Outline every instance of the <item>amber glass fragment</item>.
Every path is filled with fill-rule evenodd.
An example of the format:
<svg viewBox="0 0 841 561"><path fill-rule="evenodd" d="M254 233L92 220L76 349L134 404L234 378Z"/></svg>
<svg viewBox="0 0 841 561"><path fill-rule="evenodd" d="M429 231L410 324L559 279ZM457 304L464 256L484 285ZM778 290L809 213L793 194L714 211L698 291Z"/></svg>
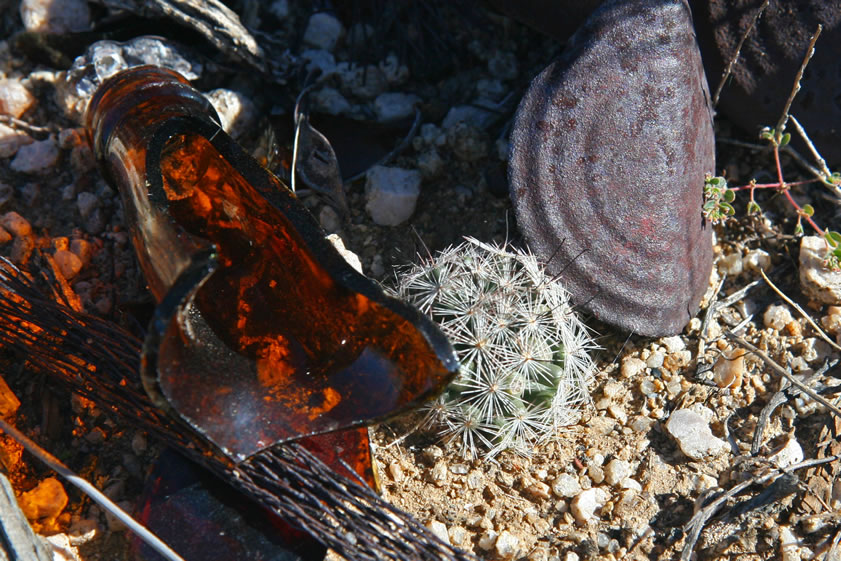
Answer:
<svg viewBox="0 0 841 561"><path fill-rule="evenodd" d="M159 304L144 346L144 384L157 403L170 409L236 461L277 443L369 423L415 406L437 394L452 377L458 366L448 341L433 324L415 310L385 295L375 284L352 269L325 238L316 223L286 186L262 168L219 128L213 108L177 74L158 68L142 67L120 73L103 84L88 108L87 122L97 156L108 177L120 189L141 266Z"/></svg>

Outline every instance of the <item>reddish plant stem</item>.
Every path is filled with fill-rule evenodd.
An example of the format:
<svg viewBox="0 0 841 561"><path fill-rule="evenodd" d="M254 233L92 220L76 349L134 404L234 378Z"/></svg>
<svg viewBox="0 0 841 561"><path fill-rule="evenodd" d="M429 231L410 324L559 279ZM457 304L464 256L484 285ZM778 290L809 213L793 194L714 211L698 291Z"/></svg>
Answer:
<svg viewBox="0 0 841 561"><path fill-rule="evenodd" d="M782 172L779 151L779 146L775 141L773 145L775 161L779 183L779 188L789 202L795 209L799 217L805 218L806 220L819 235L824 236L824 231L814 222L810 216L806 215L790 194L790 186L785 183Z"/></svg>

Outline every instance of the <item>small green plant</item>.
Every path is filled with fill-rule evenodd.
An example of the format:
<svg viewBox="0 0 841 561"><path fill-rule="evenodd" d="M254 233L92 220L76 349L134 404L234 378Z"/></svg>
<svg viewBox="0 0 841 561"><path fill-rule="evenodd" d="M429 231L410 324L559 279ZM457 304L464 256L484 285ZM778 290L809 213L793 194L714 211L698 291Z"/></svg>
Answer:
<svg viewBox="0 0 841 561"><path fill-rule="evenodd" d="M709 174L705 177L703 215L714 224L725 221L736 213L732 204L736 196L736 192L748 190L750 198L746 210L747 214L759 214L763 211L754 198L756 189L776 189L797 212L797 220L794 231L794 235L803 235L804 229L802 223L804 219L826 242L826 250L823 263L824 267L832 271L841 271L841 232L821 228L814 220L814 208L808 204L800 206L791 195L790 189L796 186L821 183L834 191L837 195L841 196L841 174L831 172L804 130L795 117L789 114L792 102L800 88L800 82L804 72L814 52L814 47L823 27L819 25L816 32L811 39L805 58L795 78L794 86L775 128L765 127L760 133L760 139L769 143L772 149L775 162L777 181L772 183L758 184L755 179L746 185L737 187L728 187L725 177L714 177ZM789 144L792 135L784 130L790 120L808 147L815 161L817 167L810 167L815 179L789 183L785 181L782 170L780 154L781 150Z"/></svg>
<svg viewBox="0 0 841 561"><path fill-rule="evenodd" d="M596 347L590 333L577 317L564 290L555 280L546 277L542 267L531 254L490 245L468 238L466 242L398 272L397 295L412 303L439 323L452 342L462 365L458 377L429 408L428 422L442 428L442 436L458 439L462 454L467 457L493 457L505 448L527 456L535 444L556 437L559 428L577 420L579 405L588 401L587 385L595 366L589 354Z"/></svg>

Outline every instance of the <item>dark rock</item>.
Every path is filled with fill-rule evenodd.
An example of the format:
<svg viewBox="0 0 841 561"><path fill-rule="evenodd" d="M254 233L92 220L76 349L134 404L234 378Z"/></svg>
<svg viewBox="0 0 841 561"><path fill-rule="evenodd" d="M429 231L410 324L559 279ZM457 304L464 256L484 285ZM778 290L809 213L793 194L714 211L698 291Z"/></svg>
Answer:
<svg viewBox="0 0 841 561"><path fill-rule="evenodd" d="M561 41L566 41L585 20L588 15L599 6L602 0L575 0L571 1L555 0L485 0L489 7L515 20L527 25Z"/></svg>
<svg viewBox="0 0 841 561"><path fill-rule="evenodd" d="M824 28L791 111L804 127L820 152L830 162L841 163L841 144L837 141L841 126L841 0L788 0L784 2L771 2L746 40L731 77L722 92L718 110L747 132L758 132L762 126L775 126L792 88L797 71L803 60L811 37L820 22ZM732 57L740 40L762 2L758 0L692 0L696 21L696 27L709 82L715 90L727 63ZM792 127L787 127L796 140L797 135Z"/></svg>
<svg viewBox="0 0 841 561"><path fill-rule="evenodd" d="M714 172L714 141L709 96L687 2L675 0L607 1L570 40L565 52L533 81L518 110L514 126L509 169L511 194L520 228L534 252L547 263L548 272L561 275L574 300L602 320L644 335L677 334L695 313L708 283L711 266L711 229L702 216L704 173Z"/></svg>

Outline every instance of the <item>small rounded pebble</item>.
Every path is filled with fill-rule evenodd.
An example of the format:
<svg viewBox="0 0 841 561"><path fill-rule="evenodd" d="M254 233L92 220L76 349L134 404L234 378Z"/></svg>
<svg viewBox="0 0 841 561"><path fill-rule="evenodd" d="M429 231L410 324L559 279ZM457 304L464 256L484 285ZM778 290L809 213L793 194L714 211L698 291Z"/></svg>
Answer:
<svg viewBox="0 0 841 561"><path fill-rule="evenodd" d="M512 558L519 550L519 538L514 535L507 530L503 530L496 539L495 548L497 554L504 559Z"/></svg>
<svg viewBox="0 0 841 561"><path fill-rule="evenodd" d="M572 501L570 505L571 512L575 519L580 525L584 525L595 519L596 512L604 506L609 498L608 492L598 487L594 487L578 494Z"/></svg>
<svg viewBox="0 0 841 561"><path fill-rule="evenodd" d="M793 318L787 306L774 304L768 307L763 315L763 322L766 327L780 331L784 329L786 325L792 322Z"/></svg>
<svg viewBox="0 0 841 561"><path fill-rule="evenodd" d="M498 535L496 531L490 530L486 530L480 537L478 541L478 545L482 550L488 551L494 548Z"/></svg>
<svg viewBox="0 0 841 561"><path fill-rule="evenodd" d="M620 372L622 377L626 379L634 377L644 372L646 368L646 363L638 357L627 357L623 359Z"/></svg>
<svg viewBox="0 0 841 561"><path fill-rule="evenodd" d="M581 487L577 477L565 473L559 475L551 484L552 492L558 497L563 498L571 498L577 495L581 491Z"/></svg>
<svg viewBox="0 0 841 561"><path fill-rule="evenodd" d="M714 436L706 420L697 412L687 409L682 409L673 412L666 423L666 430L674 437L683 453L691 459L700 460L712 456L720 455L728 450L728 446L726 442Z"/></svg>
<svg viewBox="0 0 841 561"><path fill-rule="evenodd" d="M82 262L77 255L68 250L61 249L56 251L53 257L61 273L65 279L70 280L76 277L81 270L83 265Z"/></svg>
<svg viewBox="0 0 841 561"><path fill-rule="evenodd" d="M374 222L380 225L395 226L407 221L414 211L420 191L421 181L421 174L416 170L393 167L375 166L367 172L365 185L366 209Z"/></svg>
<svg viewBox="0 0 841 561"><path fill-rule="evenodd" d="M22 146L30 144L35 141L29 135L24 132L13 129L0 123L0 158L8 158L14 156Z"/></svg>
<svg viewBox="0 0 841 561"><path fill-rule="evenodd" d="M383 93L376 97L374 101L374 111L379 122L392 122L407 118L413 115L417 104L420 100L419 96L397 92L395 93L390 92L388 93Z"/></svg>
<svg viewBox="0 0 841 561"><path fill-rule="evenodd" d="M742 273L743 268L742 263L742 257L740 253L736 252L722 257L718 262L717 266L720 273L726 274L731 277L737 276Z"/></svg>
<svg viewBox="0 0 841 561"><path fill-rule="evenodd" d="M798 441L792 435L784 445L769 456L769 460L775 465L780 468L785 468L803 461L804 459L804 453Z"/></svg>
<svg viewBox="0 0 841 561"><path fill-rule="evenodd" d="M223 129L233 138L237 139L247 133L254 123L257 116L257 109L250 97L238 91L221 88L217 88L205 94L217 112Z"/></svg>
<svg viewBox="0 0 841 561"><path fill-rule="evenodd" d="M340 115L351 111L351 104L337 89L326 87L321 89L312 95L312 101L313 105L318 111L332 115Z"/></svg>
<svg viewBox="0 0 841 561"><path fill-rule="evenodd" d="M468 162L476 161L487 155L488 147L488 142L486 136L479 130L467 124L460 122L447 130L447 142L453 152L460 160Z"/></svg>
<svg viewBox="0 0 841 561"><path fill-rule="evenodd" d="M771 259L769 254L765 251L761 249L756 249L749 251L742 261L745 268L751 271L756 272L769 269L771 265Z"/></svg>
<svg viewBox="0 0 841 561"><path fill-rule="evenodd" d="M332 51L340 39L344 34L344 28L342 24L338 19L331 15L326 13L316 13L311 16L304 32L303 39L304 43L314 48L328 51Z"/></svg>
<svg viewBox="0 0 841 561"><path fill-rule="evenodd" d="M799 274L801 289L805 296L817 302L832 305L841 305L841 272L834 272L827 269L824 265L825 256L827 252L827 244L823 238L815 236L804 236L801 241L799 258L800 262Z"/></svg>
<svg viewBox="0 0 841 561"><path fill-rule="evenodd" d="M35 99L19 80L15 79L4 79L0 81L0 113L12 116L19 119L23 113L33 106Z"/></svg>
<svg viewBox="0 0 841 561"><path fill-rule="evenodd" d="M36 141L20 147L10 165L12 170L22 173L37 173L47 169L52 169L57 163L60 153L55 139L52 136L42 141Z"/></svg>
<svg viewBox="0 0 841 561"><path fill-rule="evenodd" d="M629 462L618 459L613 459L606 465L604 469L605 483L611 486L615 486L631 475L631 466Z"/></svg>
<svg viewBox="0 0 841 561"><path fill-rule="evenodd" d="M16 237L29 237L32 233L32 229L30 223L18 213L13 211L4 214L0 219L0 226Z"/></svg>
<svg viewBox="0 0 841 561"><path fill-rule="evenodd" d="M22 0L19 8L21 19L27 31L54 33L78 32L88 30L90 26L90 14L86 0Z"/></svg>
<svg viewBox="0 0 841 561"><path fill-rule="evenodd" d="M82 192L77 195L76 200L77 207L82 218L87 219L92 216L94 212L99 206L99 200L97 196L89 192Z"/></svg>
<svg viewBox="0 0 841 561"><path fill-rule="evenodd" d="M450 541L448 530L446 524L436 520L432 520L427 523L427 528L431 530L439 539L449 545Z"/></svg>
<svg viewBox="0 0 841 561"><path fill-rule="evenodd" d="M31 521L39 521L45 525L53 523L68 503L68 497L61 482L56 477L48 477L40 482L35 488L22 494L18 501L20 507L27 519Z"/></svg>
<svg viewBox="0 0 841 561"><path fill-rule="evenodd" d="M727 388L736 389L740 387L745 373L745 349L738 348L728 352L724 352L717 360L713 369L713 379L718 386L722 388Z"/></svg>
<svg viewBox="0 0 841 561"><path fill-rule="evenodd" d="M544 500L550 498L550 487L545 483L538 481L525 488L524 491L525 494L536 499Z"/></svg>
<svg viewBox="0 0 841 561"><path fill-rule="evenodd" d="M662 368L665 357L665 354L661 351L656 351L650 355L645 364L649 368Z"/></svg>

